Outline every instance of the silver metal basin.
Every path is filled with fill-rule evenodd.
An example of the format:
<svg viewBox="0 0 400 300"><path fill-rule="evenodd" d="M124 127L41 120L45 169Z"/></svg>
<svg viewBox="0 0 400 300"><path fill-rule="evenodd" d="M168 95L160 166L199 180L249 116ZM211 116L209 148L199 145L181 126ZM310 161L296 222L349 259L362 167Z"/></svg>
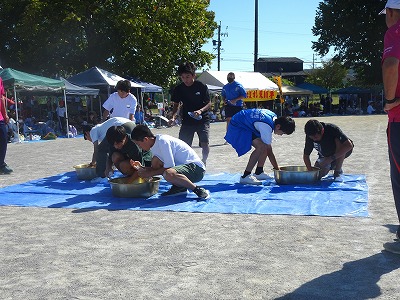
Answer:
<svg viewBox="0 0 400 300"><path fill-rule="evenodd" d="M83 180L90 180L95 178L98 177L96 173L96 168L94 167L89 167L89 164L80 164L74 166L78 179Z"/></svg>
<svg viewBox="0 0 400 300"><path fill-rule="evenodd" d="M159 189L159 185L161 178L157 177L153 177L148 181L140 178L131 183L129 177L119 177L121 178L116 178L109 180L111 187L113 196L117 197L130 198L147 198L157 193Z"/></svg>
<svg viewBox="0 0 400 300"><path fill-rule="evenodd" d="M285 166L287 167L282 167L278 170L274 170L274 174L275 180L278 184L314 184L320 180L319 175L319 168L313 167L313 171L308 171L305 166Z"/></svg>

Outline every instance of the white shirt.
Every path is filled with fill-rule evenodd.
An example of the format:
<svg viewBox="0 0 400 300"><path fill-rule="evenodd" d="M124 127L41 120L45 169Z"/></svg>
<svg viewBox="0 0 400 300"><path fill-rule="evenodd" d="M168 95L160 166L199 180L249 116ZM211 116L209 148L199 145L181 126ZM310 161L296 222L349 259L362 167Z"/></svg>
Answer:
<svg viewBox="0 0 400 300"><path fill-rule="evenodd" d="M206 168L204 164L200 158L197 154L188 144L181 140L177 138L167 135L161 134L163 135L156 135L155 143L151 149L152 154L160 159L163 163L165 168L170 168L176 166L192 163L194 163L200 167L205 170Z"/></svg>
<svg viewBox="0 0 400 300"><path fill-rule="evenodd" d="M122 125L128 122L132 122L132 121L126 118L118 117L113 117L115 118L111 118L104 122L96 125L90 130L90 136L93 143L97 141L99 143L105 138L107 130L111 127L113 126L117 126Z"/></svg>
<svg viewBox="0 0 400 300"><path fill-rule="evenodd" d="M114 92L114 93L110 95L103 105L103 108L109 111L113 110L113 111L110 115L110 117L123 117L129 119L129 115L132 114L134 117L135 113L137 104L137 99L130 92L125 98L121 98L118 94L118 92Z"/></svg>
<svg viewBox="0 0 400 300"><path fill-rule="evenodd" d="M56 109L57 115L60 117L65 117L66 112L66 108L65 106L63 107L58 106Z"/></svg>
<svg viewBox="0 0 400 300"><path fill-rule="evenodd" d="M263 142L264 143L268 145L271 145L272 141L272 135L273 131L270 125L267 124L263 122L255 122L254 125L255 128L259 131L261 135L261 139Z"/></svg>

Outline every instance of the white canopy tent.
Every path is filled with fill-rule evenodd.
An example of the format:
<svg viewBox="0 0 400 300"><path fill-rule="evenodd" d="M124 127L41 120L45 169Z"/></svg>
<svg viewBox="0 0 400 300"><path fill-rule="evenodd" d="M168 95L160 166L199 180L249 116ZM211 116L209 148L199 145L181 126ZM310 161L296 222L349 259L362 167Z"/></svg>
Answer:
<svg viewBox="0 0 400 300"><path fill-rule="evenodd" d="M235 75L235 80L243 85L247 93L247 97L245 101L261 101L272 100L276 99L278 91L278 86L259 72L233 72ZM204 71L197 79L207 85L213 86L222 87L227 83L227 76L230 71Z"/></svg>
<svg viewBox="0 0 400 300"><path fill-rule="evenodd" d="M234 72L235 76L235 80L242 84L246 91L249 90L278 90L278 86L259 72ZM204 71L197 79L205 84L221 87L228 83L227 80L227 76L230 71Z"/></svg>

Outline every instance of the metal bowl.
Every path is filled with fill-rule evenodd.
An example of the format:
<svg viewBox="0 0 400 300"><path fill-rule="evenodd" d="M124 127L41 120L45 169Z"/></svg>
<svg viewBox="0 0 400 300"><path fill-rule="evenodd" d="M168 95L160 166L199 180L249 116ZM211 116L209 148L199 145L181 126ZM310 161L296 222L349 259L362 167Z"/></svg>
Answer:
<svg viewBox="0 0 400 300"><path fill-rule="evenodd" d="M312 168L312 171L308 171L305 166L285 166L287 167L282 167L278 170L274 170L274 174L275 180L278 184L313 184L320 181L319 174L320 169L315 167Z"/></svg>
<svg viewBox="0 0 400 300"><path fill-rule="evenodd" d="M109 180L111 187L113 196L117 197L130 198L147 198L157 193L159 189L159 185L161 178L157 177L153 177L148 181L144 179L140 178L134 181L135 182L130 182L130 177L119 177L121 178L116 178Z"/></svg>
<svg viewBox="0 0 400 300"><path fill-rule="evenodd" d="M95 178L98 177L96 173L96 167L92 166L94 167L89 166L89 164L80 164L74 166L77 176L79 180L90 180Z"/></svg>

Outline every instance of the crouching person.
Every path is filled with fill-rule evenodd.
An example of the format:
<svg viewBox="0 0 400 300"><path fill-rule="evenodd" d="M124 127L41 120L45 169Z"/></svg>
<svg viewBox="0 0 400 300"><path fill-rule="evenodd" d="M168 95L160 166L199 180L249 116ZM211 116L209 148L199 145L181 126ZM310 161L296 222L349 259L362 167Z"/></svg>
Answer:
<svg viewBox="0 0 400 300"><path fill-rule="evenodd" d="M117 169L123 174L131 177L132 180L138 178L139 176L137 172L137 169L132 166L132 161L138 161L141 165L150 166L151 164L152 155L150 151L146 151L141 149L133 142L123 126L119 125L117 126L112 126L107 130L106 134L106 138L110 146L109 157L107 161L106 170L107 174L113 171L112 167L113 163Z"/></svg>
<svg viewBox="0 0 400 300"><path fill-rule="evenodd" d="M343 173L342 166L345 159L351 155L354 147L353 143L342 131L339 127L333 124L321 122L312 118L306 123L304 128L306 136L303 158L305 165L309 171L312 169L310 157L311 152L316 149L318 153L318 158L314 165L316 167L320 168L320 178L328 174L331 169L335 172L333 174L335 181L342 181L341 174Z"/></svg>
<svg viewBox="0 0 400 300"><path fill-rule="evenodd" d="M161 194L161 196L170 196L182 194L186 194L188 189L193 191L200 199L208 199L210 195L208 190L193 184L202 180L205 173L205 165L197 154L188 144L177 138L164 134L154 135L146 125L137 125L131 133L131 137L135 144L140 147L143 151L151 151L153 155L151 167L138 167L138 173L140 177L151 177L157 175L162 175L166 181L172 184L172 187L167 191Z"/></svg>

